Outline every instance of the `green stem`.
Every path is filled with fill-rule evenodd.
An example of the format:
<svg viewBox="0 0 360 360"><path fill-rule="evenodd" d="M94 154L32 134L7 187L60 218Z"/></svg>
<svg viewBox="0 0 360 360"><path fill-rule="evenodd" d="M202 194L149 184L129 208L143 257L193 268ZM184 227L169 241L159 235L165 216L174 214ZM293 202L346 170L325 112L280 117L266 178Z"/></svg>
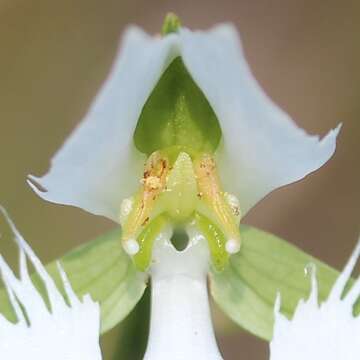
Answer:
<svg viewBox="0 0 360 360"><path fill-rule="evenodd" d="M142 298L131 313L124 321L121 327L120 336L117 348L115 352L114 360L142 360L145 352L148 338L150 314L150 286L148 286Z"/></svg>

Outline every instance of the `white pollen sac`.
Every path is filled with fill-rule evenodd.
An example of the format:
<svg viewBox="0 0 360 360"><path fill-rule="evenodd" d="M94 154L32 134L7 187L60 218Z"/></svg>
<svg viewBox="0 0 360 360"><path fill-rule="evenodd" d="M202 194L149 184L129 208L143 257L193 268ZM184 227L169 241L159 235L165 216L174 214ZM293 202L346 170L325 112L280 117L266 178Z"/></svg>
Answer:
<svg viewBox="0 0 360 360"><path fill-rule="evenodd" d="M360 299L360 277L356 280L349 291L344 296L344 291L360 253L360 240L345 268L334 284L326 301L319 304L318 293L318 285L314 269L311 274L311 292L308 300L300 300L291 321L284 315L280 313L281 300L279 294L275 307L275 316L274 335L270 345L270 360L358 360L360 356L360 317L353 314L354 304Z"/></svg>
<svg viewBox="0 0 360 360"><path fill-rule="evenodd" d="M236 239L230 239L226 242L225 247L226 251L230 254L234 254L240 251L240 242Z"/></svg>
<svg viewBox="0 0 360 360"><path fill-rule="evenodd" d="M12 307L17 319L15 324L0 313L0 360L17 360L21 359L40 360L102 360L99 343L100 327L100 311L99 304L95 302L86 294L81 300L76 296L64 271L58 263L63 288L68 302L63 297L44 267L31 248L21 236L9 218L5 210L0 205L0 210L6 218L15 236L15 240L19 248L20 258L20 275L18 279L0 254L0 273ZM32 282L27 265L28 260L30 261L43 284L49 301L50 308L49 310L42 297Z"/></svg>
<svg viewBox="0 0 360 360"><path fill-rule="evenodd" d="M140 248L138 242L134 239L130 239L123 242L123 247L125 251L128 255L133 256L137 254L139 252Z"/></svg>

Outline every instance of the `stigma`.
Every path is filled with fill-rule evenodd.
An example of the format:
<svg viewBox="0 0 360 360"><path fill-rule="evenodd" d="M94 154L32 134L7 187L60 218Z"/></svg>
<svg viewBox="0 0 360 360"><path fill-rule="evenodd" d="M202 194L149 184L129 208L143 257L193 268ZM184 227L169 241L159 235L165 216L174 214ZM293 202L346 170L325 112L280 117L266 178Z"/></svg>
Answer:
<svg viewBox="0 0 360 360"><path fill-rule="evenodd" d="M240 220L240 205L238 200L235 196L223 191L215 160L210 153L202 153L194 155L186 151L171 148L152 153L147 159L137 193L130 198L123 200L120 211L120 222L122 226L122 233L121 240L124 249L133 259L138 269L145 272L150 265L152 258L152 247L155 240L166 228L185 227L190 224L194 225L207 241L212 262L215 268L220 271L226 267L230 255L239 252L241 243L239 226Z"/></svg>

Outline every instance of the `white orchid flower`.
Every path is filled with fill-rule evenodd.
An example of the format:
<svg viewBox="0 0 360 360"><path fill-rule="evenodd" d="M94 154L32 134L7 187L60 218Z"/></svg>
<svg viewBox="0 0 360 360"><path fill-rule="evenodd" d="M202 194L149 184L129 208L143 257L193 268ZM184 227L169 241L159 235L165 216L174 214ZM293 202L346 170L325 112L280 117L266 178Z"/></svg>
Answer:
<svg viewBox="0 0 360 360"><path fill-rule="evenodd" d="M360 280L355 281L350 290L346 291L346 286L351 278L351 274L360 254L360 241L359 241L345 268L336 281L326 301L319 305L318 291L315 269L312 273L312 289L308 300L301 300L298 305L291 321L280 312L281 299L279 295L275 308L275 315L274 336L270 345L271 355L270 360L304 360L317 360L321 359L332 360L359 360L360 348L360 317L354 315L354 305L359 300L360 292Z"/></svg>
<svg viewBox="0 0 360 360"><path fill-rule="evenodd" d="M137 27L128 28L110 74L84 119L53 158L49 172L43 177L29 176L29 183L38 195L51 202L76 206L94 214L106 216L122 225L121 240L125 250L131 255L139 271L149 271L153 281L153 320L151 332L166 325L161 319L161 309L174 323L184 327L180 332L186 335L186 320L190 321L193 328L203 329L196 334L198 343L213 344L213 334L204 329L205 324L210 323L207 304L200 310L196 302L207 303L206 276L210 263L220 272L226 267L230 255L239 251L241 242L239 226L240 217L272 190L300 179L324 164L334 154L339 127L331 131L322 139L309 135L265 95L253 76L245 59L237 32L233 26L224 23L208 31L191 31L180 26L176 18L170 16L166 21L163 36L150 36ZM182 256L168 249L171 231L179 228L188 229L189 244ZM160 359L167 356L150 342L147 359ZM208 251L198 255L198 261L190 260L197 253L194 239L199 237ZM177 340L175 328L168 332L167 343L172 344ZM186 273L180 276L173 268L173 262ZM219 352L213 351L213 358L220 358ZM174 290L181 292L181 296L175 296ZM182 351L191 354L191 348ZM187 358L212 358L192 356ZM150 339L159 338L150 334Z"/></svg>
<svg viewBox="0 0 360 360"><path fill-rule="evenodd" d="M81 300L75 295L63 269L58 265L68 303L63 298L52 279L31 248L22 237L8 217L4 209L0 208L7 218L12 229L20 252L20 278L16 277L0 254L0 273L6 288L9 299L17 318L17 322L13 323L0 314L0 359L5 360L17 360L21 359L40 360L102 360L99 344L99 338L100 316L99 305L91 300L90 296L85 296ZM43 298L35 287L29 275L27 264L27 258L34 267L46 290L50 308L48 308Z"/></svg>
<svg viewBox="0 0 360 360"><path fill-rule="evenodd" d="M30 176L32 188L44 199L57 203L77 206L87 211L119 221L122 201L137 191L140 180L143 176L143 165L153 152L176 146L174 159L181 152L189 152L192 162L206 152L215 158L223 190L237 197L242 215L246 213L254 204L274 189L298 180L323 165L334 153L339 126L321 140L316 136L310 136L296 126L293 120L273 103L264 93L251 73L243 53L238 35L233 25L224 24L205 32L179 28L177 32L161 37L151 37L135 26L128 28L110 74L83 121L52 159L49 173L41 178ZM187 81L193 81L198 88L196 94L203 97L208 103L200 103L206 110L199 110L198 119L189 121L168 117L164 123L159 121L171 103L160 104L165 110L157 108L156 99L150 97L163 77L174 71L182 72ZM175 92L180 90L175 87L185 86L179 78L171 82L172 87L163 89ZM186 97L184 106L195 112L195 106ZM160 184L150 184L154 187L162 185L163 179L154 179ZM152 119L144 118L151 109ZM191 130L182 129L186 124Z"/></svg>

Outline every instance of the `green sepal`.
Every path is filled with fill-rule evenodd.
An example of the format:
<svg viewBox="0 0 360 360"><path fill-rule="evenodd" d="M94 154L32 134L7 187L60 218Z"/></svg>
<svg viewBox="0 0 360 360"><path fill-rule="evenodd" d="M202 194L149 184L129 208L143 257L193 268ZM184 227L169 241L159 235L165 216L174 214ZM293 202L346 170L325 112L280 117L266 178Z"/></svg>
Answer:
<svg viewBox="0 0 360 360"><path fill-rule="evenodd" d="M230 257L228 266L222 273L211 271L210 276L210 286L211 292L216 302L227 315L241 327L255 335L266 340L271 340L272 336L274 320L274 304L278 291L281 295L281 310L286 316L291 317L300 299L307 299L310 293L310 279L306 275L305 270L309 264L314 264L319 285L319 298L321 302L326 299L337 277L339 272L287 242L269 233L243 225L242 230L242 244L240 252Z"/></svg>
<svg viewBox="0 0 360 360"><path fill-rule="evenodd" d="M155 151L175 146L184 149L189 153L207 152L212 153L217 149L221 138L221 129L217 118L209 103L200 89L195 83L186 69L181 57L177 57L169 66L165 71L149 97L143 108L134 133L134 142L137 149L142 152L149 155Z"/></svg>
<svg viewBox="0 0 360 360"><path fill-rule="evenodd" d="M66 273L75 292L80 298L85 294L89 293L94 301L99 302L101 309L101 333L108 331L125 318L134 307L140 299L146 287L146 280L145 276L137 271L132 261L127 254L123 251L120 241L120 230L115 230L71 251L59 260ZM3 288L0 291L0 312L11 321L15 321L16 317L8 300L6 292ZM63 287L57 267L55 260L45 267L55 281L60 291L63 292ZM44 288L41 284L38 275L32 275L35 284L41 293L44 294Z"/></svg>
<svg viewBox="0 0 360 360"><path fill-rule="evenodd" d="M148 285L143 296L134 309L120 325L115 354L110 358L113 360L143 360L148 340L150 321L151 297L151 289Z"/></svg>

